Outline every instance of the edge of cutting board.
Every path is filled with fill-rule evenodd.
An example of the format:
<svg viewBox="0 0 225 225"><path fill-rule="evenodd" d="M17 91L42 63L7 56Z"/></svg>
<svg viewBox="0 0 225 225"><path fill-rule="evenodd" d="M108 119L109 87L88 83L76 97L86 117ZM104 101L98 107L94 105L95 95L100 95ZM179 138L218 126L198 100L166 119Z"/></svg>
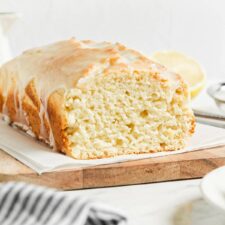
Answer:
<svg viewBox="0 0 225 225"><path fill-rule="evenodd" d="M105 187L138 184L175 180L179 180L195 178L200 178L212 170L221 166L225 165L225 146L209 149L167 156L119 163L91 167L79 169L72 169L49 172L39 175L37 173L9 155L2 150L0 150L0 182L15 181L23 181L46 186L58 189L66 190L90 188Z"/></svg>

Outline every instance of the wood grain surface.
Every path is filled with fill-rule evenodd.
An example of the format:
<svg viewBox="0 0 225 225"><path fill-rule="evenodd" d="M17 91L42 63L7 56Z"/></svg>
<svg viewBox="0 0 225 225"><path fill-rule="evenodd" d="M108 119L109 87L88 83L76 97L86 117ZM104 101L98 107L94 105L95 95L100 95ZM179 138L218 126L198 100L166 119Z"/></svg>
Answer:
<svg viewBox="0 0 225 225"><path fill-rule="evenodd" d="M23 181L33 183L64 190L91 188L127 185L176 180L199 178L216 168L225 165L225 146L210 149L161 157L140 160L92 167L80 169L73 169L50 172L39 175L31 169L1 150L0 151L0 182L13 181Z"/></svg>

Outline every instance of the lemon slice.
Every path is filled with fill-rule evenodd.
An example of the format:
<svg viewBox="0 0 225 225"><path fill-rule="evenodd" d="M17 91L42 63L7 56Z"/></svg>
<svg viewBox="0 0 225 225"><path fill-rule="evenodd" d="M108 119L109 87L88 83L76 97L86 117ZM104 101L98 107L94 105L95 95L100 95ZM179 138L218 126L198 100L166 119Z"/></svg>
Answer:
<svg viewBox="0 0 225 225"><path fill-rule="evenodd" d="M153 54L151 58L155 61L163 65L169 69L169 70L173 71L181 76L186 81L189 86L190 94L192 99L197 96L204 87L205 85L206 77L204 72L200 65L193 59L181 53L174 51L158 51Z"/></svg>

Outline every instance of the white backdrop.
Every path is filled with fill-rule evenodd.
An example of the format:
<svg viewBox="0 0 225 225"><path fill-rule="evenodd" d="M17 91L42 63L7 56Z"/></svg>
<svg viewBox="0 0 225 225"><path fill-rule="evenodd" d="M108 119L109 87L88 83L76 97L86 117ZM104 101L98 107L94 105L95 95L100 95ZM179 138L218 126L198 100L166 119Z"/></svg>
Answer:
<svg viewBox="0 0 225 225"><path fill-rule="evenodd" d="M74 36L80 39L88 39L118 41L128 45L130 47L136 48L149 55L155 50L166 49L174 49L185 53L196 58L205 68L209 77L225 77L225 0L0 0L0 11L13 11L20 12L24 15L15 25L9 33L14 55L18 54L25 49Z"/></svg>

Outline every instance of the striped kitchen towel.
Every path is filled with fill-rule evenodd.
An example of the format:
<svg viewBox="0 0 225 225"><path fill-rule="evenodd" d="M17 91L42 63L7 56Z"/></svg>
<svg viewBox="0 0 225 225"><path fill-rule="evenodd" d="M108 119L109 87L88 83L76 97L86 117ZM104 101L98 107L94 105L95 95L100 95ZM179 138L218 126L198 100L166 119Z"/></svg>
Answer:
<svg viewBox="0 0 225 225"><path fill-rule="evenodd" d="M10 183L0 184L0 225L123 225L127 224L127 219L120 211L93 200L82 197L72 197L62 192L58 192L52 189L48 189L44 187L23 183L8 182Z"/></svg>

